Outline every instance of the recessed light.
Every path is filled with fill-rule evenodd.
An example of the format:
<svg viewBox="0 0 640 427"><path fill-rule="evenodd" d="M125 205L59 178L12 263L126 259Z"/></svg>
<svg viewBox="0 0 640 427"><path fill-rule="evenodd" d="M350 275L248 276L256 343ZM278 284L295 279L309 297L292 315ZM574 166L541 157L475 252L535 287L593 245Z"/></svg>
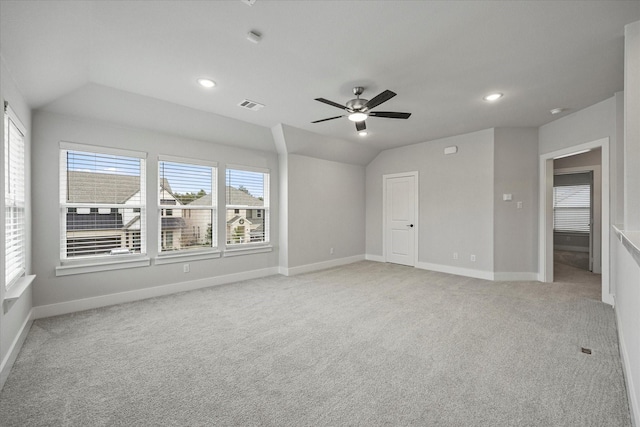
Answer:
<svg viewBox="0 0 640 427"><path fill-rule="evenodd" d="M365 130L361 131L359 131L358 134L359 136L364 137L368 135L368 132Z"/></svg>
<svg viewBox="0 0 640 427"><path fill-rule="evenodd" d="M504 95L501 93L494 93L487 95L484 98L483 96L483 100L488 101L495 101L501 98Z"/></svg>
<svg viewBox="0 0 640 427"><path fill-rule="evenodd" d="M198 84L205 88L211 88L215 86L216 84L213 80L206 78L200 78L198 79L197 80Z"/></svg>

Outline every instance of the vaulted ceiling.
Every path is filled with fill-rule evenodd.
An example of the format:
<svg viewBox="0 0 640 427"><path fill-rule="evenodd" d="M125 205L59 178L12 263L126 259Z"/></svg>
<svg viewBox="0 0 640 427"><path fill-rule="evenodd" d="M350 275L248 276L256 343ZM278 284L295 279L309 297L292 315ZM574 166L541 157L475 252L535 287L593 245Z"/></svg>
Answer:
<svg viewBox="0 0 640 427"><path fill-rule="evenodd" d="M243 1L0 1L0 53L29 106L78 114L109 114L99 111L104 92L140 95L169 103L193 114L195 124L217 114L268 128L281 123L325 136L383 149L494 127L539 126L612 96L623 88L623 25L640 19L640 1L287 1L257 0L252 6ZM368 118L368 137L359 137L352 122L344 118L313 124L314 120L340 115L342 111L313 99L321 97L343 104L353 97L352 87L363 86L368 99L388 88L398 94L377 110L411 112L409 120ZM259 111L244 110L237 105L246 98L266 105ZM218 86L205 90L195 82L200 77L212 78ZM493 103L483 101L484 94L502 92L505 97ZM259 44L246 40L249 30L262 34ZM549 114L554 107L567 109L558 115Z"/></svg>

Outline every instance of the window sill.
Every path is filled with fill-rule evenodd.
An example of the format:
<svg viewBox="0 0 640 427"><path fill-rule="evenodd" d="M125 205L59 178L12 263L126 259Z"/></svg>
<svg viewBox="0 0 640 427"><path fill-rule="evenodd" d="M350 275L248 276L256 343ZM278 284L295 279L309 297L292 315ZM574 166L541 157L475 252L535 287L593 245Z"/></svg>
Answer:
<svg viewBox="0 0 640 427"><path fill-rule="evenodd" d="M14 302L18 300L29 287L32 283L36 276L34 275L27 275L18 279L11 287L7 289L3 301L4 308L4 312L7 313Z"/></svg>
<svg viewBox="0 0 640 427"><path fill-rule="evenodd" d="M214 251L202 252L189 252L175 253L161 254L154 258L154 265L160 265L183 262L188 261L193 261L211 259L220 258L222 253L218 250L212 250Z"/></svg>
<svg viewBox="0 0 640 427"><path fill-rule="evenodd" d="M59 266L55 268L55 276L63 276L88 273L123 269L150 266L150 258L146 257L137 257L130 259L123 259L111 261L94 262L76 263Z"/></svg>
<svg viewBox="0 0 640 427"><path fill-rule="evenodd" d="M223 256L228 257L246 255L253 254L270 252L273 250L273 246L269 245L262 245L258 246L254 246L237 248L235 247L226 249Z"/></svg>

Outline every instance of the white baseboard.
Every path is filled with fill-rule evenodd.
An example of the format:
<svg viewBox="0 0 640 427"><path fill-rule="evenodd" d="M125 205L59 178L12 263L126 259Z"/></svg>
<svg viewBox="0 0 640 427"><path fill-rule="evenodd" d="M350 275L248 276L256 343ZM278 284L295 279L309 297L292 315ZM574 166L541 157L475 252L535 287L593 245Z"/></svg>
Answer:
<svg viewBox="0 0 640 427"><path fill-rule="evenodd" d="M449 266L423 262L416 263L416 268L441 272L451 274L462 276L469 277L477 278L487 280L494 280L494 273L489 271L485 271L465 268Z"/></svg>
<svg viewBox="0 0 640 427"><path fill-rule="evenodd" d="M385 262L385 260L383 256L379 255L366 254L365 257L366 260L378 262Z"/></svg>
<svg viewBox="0 0 640 427"><path fill-rule="evenodd" d="M294 267L288 268L281 267L279 270L280 274L287 276L291 276L325 269L353 263L365 260L365 255L357 255L354 256L336 259L317 263Z"/></svg>
<svg viewBox="0 0 640 427"><path fill-rule="evenodd" d="M620 354L622 361L623 372L625 381L629 404L631 420L634 427L640 427L640 397L637 393L636 383L634 384L632 376L630 375L631 371L630 361L628 356L628 352L623 333L620 327L620 320L618 316L618 310L614 309L617 326L619 346L620 346Z"/></svg>
<svg viewBox="0 0 640 427"><path fill-rule="evenodd" d="M494 272L493 275L494 276L493 280L496 281L538 281L538 272Z"/></svg>
<svg viewBox="0 0 640 427"><path fill-rule="evenodd" d="M268 268L237 273L226 275L170 284L113 294L77 300L54 304L33 307L33 319L37 319L97 308L112 305L129 302L186 291L225 284L269 276L278 274L278 267Z"/></svg>
<svg viewBox="0 0 640 427"><path fill-rule="evenodd" d="M8 377L12 367L21 349L33 322L33 310L31 310L26 318L19 331L12 343L5 357L0 364L0 389L1 391Z"/></svg>

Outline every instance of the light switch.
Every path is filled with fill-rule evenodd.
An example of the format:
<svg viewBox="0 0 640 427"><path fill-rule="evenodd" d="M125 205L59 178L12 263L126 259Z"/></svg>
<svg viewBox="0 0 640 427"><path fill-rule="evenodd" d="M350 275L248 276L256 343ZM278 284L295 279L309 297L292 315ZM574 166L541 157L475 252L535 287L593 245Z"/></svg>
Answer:
<svg viewBox="0 0 640 427"><path fill-rule="evenodd" d="M523 203L522 201L518 201L517 204L517 209L522 209L523 207Z"/></svg>
<svg viewBox="0 0 640 427"><path fill-rule="evenodd" d="M512 201L512 194L505 194L507 193L503 194L503 201Z"/></svg>

